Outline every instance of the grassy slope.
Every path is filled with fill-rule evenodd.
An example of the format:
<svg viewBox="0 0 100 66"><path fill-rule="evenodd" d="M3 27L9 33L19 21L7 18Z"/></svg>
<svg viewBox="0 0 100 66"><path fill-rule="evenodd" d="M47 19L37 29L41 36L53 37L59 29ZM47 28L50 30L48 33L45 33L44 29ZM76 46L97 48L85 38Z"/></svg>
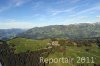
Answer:
<svg viewBox="0 0 100 66"><path fill-rule="evenodd" d="M48 38L47 40L35 40L23 38L17 38L13 39L8 41L8 42L10 46L13 45L15 45L15 49L17 49L15 51L16 53L25 52L28 50L35 51L39 49L45 48L48 42Z"/></svg>
<svg viewBox="0 0 100 66"><path fill-rule="evenodd" d="M93 47L89 47L91 50L88 52L85 51L86 47L83 46L83 47L70 46L66 47L65 54L64 56L63 54L63 50L62 52L60 51L55 50L54 49L55 53L50 53L48 57L49 58L57 58L66 57L70 57L75 58L79 56L82 57L92 57L96 58L95 63L99 64L100 62L100 49L96 46L94 45ZM15 48L16 48L15 52L17 53L22 52L24 52L28 50L35 51L39 49L45 48L47 44L49 41L49 39L45 40L36 40L21 38L15 38L17 39L10 40L8 41L9 45L14 45L12 44L16 45ZM50 64L46 66L76 66L76 58L75 61L73 64L66 64L60 63ZM89 64L89 66L92 66L92 64Z"/></svg>
<svg viewBox="0 0 100 66"><path fill-rule="evenodd" d="M100 62L100 49L97 48L99 47L93 46L95 47L90 47L91 50L88 52L87 53L84 49L87 47L67 47L65 54L66 54L64 57L62 52L55 52L54 54L50 54L48 58L54 58L55 56L55 58L68 57L66 58L70 57L75 59L73 64L67 64L69 63L65 64L63 63L59 63L55 64L57 63L47 65L50 66L77 66L76 61L77 63L77 58L75 58L79 56L80 57L92 57L97 58L93 61L97 64L99 64ZM93 66L93 64L91 63L87 64L90 66Z"/></svg>

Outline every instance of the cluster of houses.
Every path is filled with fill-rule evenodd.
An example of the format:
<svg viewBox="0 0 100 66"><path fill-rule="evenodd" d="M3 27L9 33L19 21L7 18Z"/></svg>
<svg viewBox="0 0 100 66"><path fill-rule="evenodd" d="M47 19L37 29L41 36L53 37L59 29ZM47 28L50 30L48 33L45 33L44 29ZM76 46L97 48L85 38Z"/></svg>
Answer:
<svg viewBox="0 0 100 66"><path fill-rule="evenodd" d="M53 41L51 41L46 45L51 46L60 46L59 41L55 40Z"/></svg>

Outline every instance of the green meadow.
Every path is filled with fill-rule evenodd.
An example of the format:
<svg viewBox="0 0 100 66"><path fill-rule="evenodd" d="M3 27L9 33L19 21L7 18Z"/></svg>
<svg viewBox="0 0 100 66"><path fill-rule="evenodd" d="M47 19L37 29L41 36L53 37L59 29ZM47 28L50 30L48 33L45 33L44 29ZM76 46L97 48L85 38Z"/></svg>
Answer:
<svg viewBox="0 0 100 66"><path fill-rule="evenodd" d="M9 40L8 43L10 46L11 48L14 44L15 52L15 53L19 53L29 51L34 51L45 48L49 40L50 39L44 40L35 40L23 38L14 38L16 39Z"/></svg>
<svg viewBox="0 0 100 66"><path fill-rule="evenodd" d="M69 58L74 58L73 62L71 63L60 63L62 62L58 63L49 63L49 60L47 64L46 62L46 66L77 66L81 64L83 64L85 66L94 66L94 64L100 64L100 48L95 44L97 43L93 43L92 46L83 46L77 47L76 45L68 46L67 43L66 44L59 46L52 46L52 50L46 58L62 58L60 57ZM19 53L29 51L35 51L40 50L46 48L48 49L48 46L47 45L50 40L50 39L35 40L23 38L14 38L16 39L9 40L8 43L11 48L13 47L15 49L15 53Z"/></svg>

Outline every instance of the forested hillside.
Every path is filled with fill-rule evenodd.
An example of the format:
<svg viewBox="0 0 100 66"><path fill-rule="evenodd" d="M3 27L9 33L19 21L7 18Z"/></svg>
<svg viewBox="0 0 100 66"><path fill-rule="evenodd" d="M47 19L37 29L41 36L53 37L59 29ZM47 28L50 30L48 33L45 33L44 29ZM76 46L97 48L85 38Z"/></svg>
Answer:
<svg viewBox="0 0 100 66"><path fill-rule="evenodd" d="M35 39L51 38L88 38L89 36L89 38L93 37L97 37L100 36L100 23L99 22L97 23L91 23L93 24L85 23L76 24L66 25L54 25L42 27L36 27L29 30L18 35L18 37L30 38Z"/></svg>

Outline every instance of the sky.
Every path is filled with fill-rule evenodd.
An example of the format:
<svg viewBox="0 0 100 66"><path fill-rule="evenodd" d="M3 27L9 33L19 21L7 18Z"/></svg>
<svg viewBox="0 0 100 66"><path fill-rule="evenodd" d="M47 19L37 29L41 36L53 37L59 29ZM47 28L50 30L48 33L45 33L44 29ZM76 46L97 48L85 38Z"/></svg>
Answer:
<svg viewBox="0 0 100 66"><path fill-rule="evenodd" d="M52 25L67 25L71 24L86 23L91 23L100 22L100 0L0 0L0 29L18 28L26 29L36 27L38 27Z"/></svg>

